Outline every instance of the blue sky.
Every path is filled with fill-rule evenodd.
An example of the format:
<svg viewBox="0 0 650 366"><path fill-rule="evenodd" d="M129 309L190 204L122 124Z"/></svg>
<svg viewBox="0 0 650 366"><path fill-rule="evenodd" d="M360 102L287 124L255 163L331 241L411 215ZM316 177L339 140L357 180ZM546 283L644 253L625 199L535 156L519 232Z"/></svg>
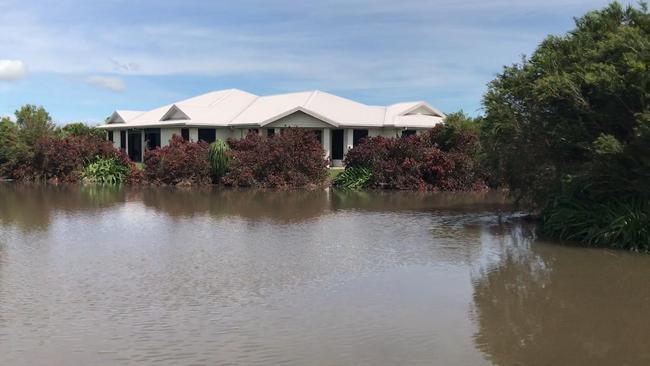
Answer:
<svg viewBox="0 0 650 366"><path fill-rule="evenodd" d="M319 89L370 104L387 104L411 100L424 100L446 112L462 109L471 114L480 114L480 101L486 85L504 65L518 62L523 54L529 54L547 34L560 34L573 27L573 17L606 5L608 1L558 0L469 0L463 1L375 0L298 1L280 0L199 1L195 0L122 0L100 1L68 0L0 0L0 115L11 115L20 105L28 103L43 105L59 124L74 121L100 122L115 109L148 109L212 90L237 88L260 94Z"/></svg>

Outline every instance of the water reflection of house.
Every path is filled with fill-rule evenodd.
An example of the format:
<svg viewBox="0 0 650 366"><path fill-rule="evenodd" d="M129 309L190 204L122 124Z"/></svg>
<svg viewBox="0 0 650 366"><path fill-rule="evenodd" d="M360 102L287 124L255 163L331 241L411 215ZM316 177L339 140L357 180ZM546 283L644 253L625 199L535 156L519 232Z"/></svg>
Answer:
<svg viewBox="0 0 650 366"><path fill-rule="evenodd" d="M188 140L212 142L217 139L240 138L251 132L269 136L281 132L282 128L303 128L312 130L323 145L326 158L331 158L334 165L340 165L348 149L367 136L379 136L396 137L413 134L441 123L445 115L425 102L408 102L382 106L370 106L320 91L310 91L268 96L259 96L236 89L211 92L148 111L115 111L101 127L107 130L107 137L119 148L125 149L133 161L141 161L145 143L149 149L166 145L174 133Z"/></svg>

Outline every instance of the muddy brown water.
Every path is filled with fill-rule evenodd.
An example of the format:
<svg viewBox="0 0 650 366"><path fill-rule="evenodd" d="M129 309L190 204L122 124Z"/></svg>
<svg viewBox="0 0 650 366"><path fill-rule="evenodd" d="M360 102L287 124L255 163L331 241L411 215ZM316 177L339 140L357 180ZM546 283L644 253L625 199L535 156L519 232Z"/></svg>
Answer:
<svg viewBox="0 0 650 366"><path fill-rule="evenodd" d="M568 247L535 239L533 227L509 218L508 202L499 194L433 194L390 192L281 192L24 186L0 183L0 365L640 365L650 365L650 256L624 252Z"/></svg>

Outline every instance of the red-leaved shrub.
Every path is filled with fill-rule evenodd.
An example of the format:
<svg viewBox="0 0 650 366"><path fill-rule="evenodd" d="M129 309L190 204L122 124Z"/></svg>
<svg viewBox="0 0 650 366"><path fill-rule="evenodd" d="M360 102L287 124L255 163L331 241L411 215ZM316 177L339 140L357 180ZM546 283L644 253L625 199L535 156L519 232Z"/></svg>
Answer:
<svg viewBox="0 0 650 366"><path fill-rule="evenodd" d="M435 129L422 134L399 138L373 137L364 139L347 153L345 161L347 167L365 167L371 169L372 175L367 183L367 187L376 188L414 190L465 191L485 189L485 185L478 162L473 158L474 141L471 137L467 136L446 151L442 149L439 143L440 139L440 129Z"/></svg>
<svg viewBox="0 0 650 366"><path fill-rule="evenodd" d="M210 167L208 161L208 144L204 142L190 142L183 140L179 135L174 135L170 141L168 146L152 150L147 150L144 155L145 177L147 181L153 184L176 185L180 184L185 185L197 185L210 184L211 180Z"/></svg>
<svg viewBox="0 0 650 366"><path fill-rule="evenodd" d="M138 170L123 151L113 148L113 143L94 136L69 136L64 138L46 137L38 140L33 148L33 154L22 165L14 167L12 175L20 180L43 180L53 183L74 183L80 180L80 174L82 167L99 157L106 158L113 158L125 166L129 167L130 173L127 179L127 183L135 183L139 180L140 174Z"/></svg>
<svg viewBox="0 0 650 366"><path fill-rule="evenodd" d="M225 185L241 187L292 188L320 185L325 182L327 174L327 163L324 158L321 143L317 140L312 132L298 129L284 129L282 133L266 138L253 133L240 140L229 139L231 159L228 173L221 179Z"/></svg>

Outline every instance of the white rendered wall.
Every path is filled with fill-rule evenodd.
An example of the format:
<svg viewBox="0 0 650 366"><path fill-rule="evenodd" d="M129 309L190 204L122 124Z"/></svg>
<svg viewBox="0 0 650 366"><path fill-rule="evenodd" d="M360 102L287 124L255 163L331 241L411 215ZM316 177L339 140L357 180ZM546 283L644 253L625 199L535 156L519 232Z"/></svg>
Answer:
<svg viewBox="0 0 650 366"><path fill-rule="evenodd" d="M329 159L331 155L331 130L328 128L324 128L322 131L322 147L323 145L325 159Z"/></svg>
<svg viewBox="0 0 650 366"><path fill-rule="evenodd" d="M222 140L226 141L225 140L233 136L233 131L228 128L217 128L216 131L216 139Z"/></svg>
<svg viewBox="0 0 650 366"><path fill-rule="evenodd" d="M189 128L189 137L190 141L197 142L198 140L198 128Z"/></svg>
<svg viewBox="0 0 650 366"><path fill-rule="evenodd" d="M121 135L120 130L113 130L113 145L116 149L120 149Z"/></svg>
<svg viewBox="0 0 650 366"><path fill-rule="evenodd" d="M161 147L168 146L171 139L174 134L178 135L180 138L181 134L181 128L161 128Z"/></svg>

